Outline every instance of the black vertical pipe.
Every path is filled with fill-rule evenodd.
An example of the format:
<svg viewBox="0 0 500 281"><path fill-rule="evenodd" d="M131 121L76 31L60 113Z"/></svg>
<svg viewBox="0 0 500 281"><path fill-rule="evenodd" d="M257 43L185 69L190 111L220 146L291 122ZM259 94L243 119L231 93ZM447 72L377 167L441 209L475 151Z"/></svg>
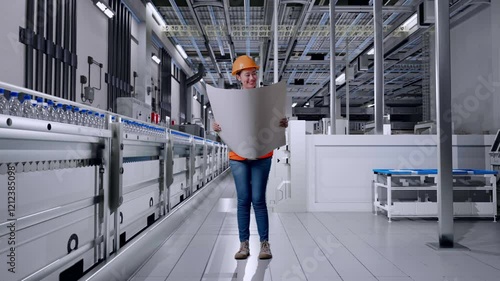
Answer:
<svg viewBox="0 0 500 281"><path fill-rule="evenodd" d="M77 1L76 0L72 0L71 26L71 52L74 58L75 56L76 58L76 52L77 52L76 48L77 32L77 11L76 6ZM72 65L70 71L71 69L70 76L70 100L75 101L76 101L76 70L77 66L76 65Z"/></svg>
<svg viewBox="0 0 500 281"><path fill-rule="evenodd" d="M62 80L61 71L61 64L64 59L64 53L60 53L62 45L62 34L63 20L62 22L63 16L63 9L62 0L56 0L56 23L55 38L56 52L59 52L59 57L55 59L54 88L54 92L56 97L62 97L61 92L61 84Z"/></svg>
<svg viewBox="0 0 500 281"><path fill-rule="evenodd" d="M47 44L47 48L51 48L48 46L53 46L52 42L53 40L53 25L54 9L53 0L47 0L47 25L46 34ZM53 69L52 65L54 53L50 54L47 49L46 63L45 66L45 93L52 95L52 73ZM52 48L52 53L54 51Z"/></svg>
<svg viewBox="0 0 500 281"><path fill-rule="evenodd" d="M127 50L127 60L126 58L127 66L126 80L128 92L127 90L127 96L130 96L131 73L131 17L130 12L126 9L127 15L127 30L128 28L127 35L127 40L126 44Z"/></svg>
<svg viewBox="0 0 500 281"><path fill-rule="evenodd" d="M120 5L117 1L116 6L117 16L117 44L116 46L117 50L116 71L115 75L116 75L118 83L117 84L117 97L121 97L120 79L120 75L122 60L122 52L121 54L122 42L121 42L123 31L122 33L121 13L120 9Z"/></svg>
<svg viewBox="0 0 500 281"><path fill-rule="evenodd" d="M37 7L37 23L36 28L37 30L35 39L36 39L35 43L37 47L36 55L35 80L35 87L37 91L43 91L43 51L43 47L39 43L44 36L45 24L45 0L38 0Z"/></svg>
<svg viewBox="0 0 500 281"><path fill-rule="evenodd" d="M108 103L107 104L107 108L113 111L113 102L112 104L113 89L111 81L112 70L113 60L113 35L114 37L113 26L114 20L115 19L112 18L108 19L108 66L107 64L108 70L107 74L108 92L107 99ZM110 7L113 8L113 1L111 0L109 3Z"/></svg>
<svg viewBox="0 0 500 281"><path fill-rule="evenodd" d="M108 19L108 59L107 69L108 67L107 76L107 108L113 110L112 103L112 98L113 90L111 82L112 65L113 61L113 51L112 47L113 43L113 19L111 18L112 19ZM110 7L112 7L112 1L110 1Z"/></svg>
<svg viewBox="0 0 500 281"><path fill-rule="evenodd" d="M124 58L124 47L125 47L123 43L124 39L125 31L124 27L125 27L124 21L123 6L119 1L118 5L119 15L119 35L120 37L118 43L119 41L119 50L120 58L118 71L118 75L120 83L120 89L119 91L120 95L118 96L123 97L124 95L123 87Z"/></svg>
<svg viewBox="0 0 500 281"><path fill-rule="evenodd" d="M29 44L26 44L25 53L25 87L30 88L28 89L33 89L33 46ZM30 37L33 33L34 27L34 4L35 6L34 0L27 0L26 13L26 36ZM32 40L35 38L31 38Z"/></svg>
<svg viewBox="0 0 500 281"><path fill-rule="evenodd" d="M161 85L162 101L164 109L162 109L162 118L167 116L171 116L171 79L172 75L171 62L171 57L164 48L160 48L161 56L161 70L162 68L161 77Z"/></svg>
<svg viewBox="0 0 500 281"><path fill-rule="evenodd" d="M64 59L63 66L62 97L65 99L69 99L68 87L70 62L68 59L68 53L70 49L70 21L70 12L71 14L70 0L64 0L64 30L63 39Z"/></svg>
<svg viewBox="0 0 500 281"><path fill-rule="evenodd" d="M116 112L117 108L116 107L116 99L118 96L118 90L116 81L116 76L118 64L118 60L119 58L117 42L119 33L118 26L118 15L115 15L113 23L114 32L113 47L114 56L113 65L113 70L112 74L113 80L113 87L114 91L113 100L114 111ZM114 11L118 12L117 9L117 0L112 0L113 2L114 7Z"/></svg>
<svg viewBox="0 0 500 281"><path fill-rule="evenodd" d="M117 52L116 54L117 25L117 15L115 15L112 19L110 19L111 23L110 27L111 33L110 38L109 47L108 47L111 52L110 57L110 65L107 66L110 70L109 74L110 90L111 88L110 102L108 107L112 108L113 112L117 112L116 110L116 106L115 102L117 94L115 83L115 75ZM116 0L110 0L112 8L115 12L117 11L116 6Z"/></svg>
<svg viewBox="0 0 500 281"><path fill-rule="evenodd" d="M108 110L112 110L111 98L112 92L110 77L112 60L112 47L111 49L112 43L112 19L108 19L108 44L107 48L108 50L107 71L106 75L107 89L107 106ZM112 3L109 3L110 7L112 7Z"/></svg>
<svg viewBox="0 0 500 281"><path fill-rule="evenodd" d="M130 58L130 15L128 10L125 6L124 8L124 12L126 25L125 26L126 30L125 39L125 65L124 82L126 85L126 96L130 96L130 62L129 64Z"/></svg>

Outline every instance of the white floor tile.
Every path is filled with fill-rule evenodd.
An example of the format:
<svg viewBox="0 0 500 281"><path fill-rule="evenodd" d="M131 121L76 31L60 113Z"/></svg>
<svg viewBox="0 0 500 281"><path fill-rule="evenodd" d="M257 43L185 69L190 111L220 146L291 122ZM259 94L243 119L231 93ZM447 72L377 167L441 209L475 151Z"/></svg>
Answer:
<svg viewBox="0 0 500 281"><path fill-rule="evenodd" d="M339 280L352 281L500 281L500 225L487 221L455 221L455 240L471 249L469 251L435 251L425 244L438 241L436 220L399 219L389 223L384 215L375 216L369 213L269 213L270 229L270 243L274 258L266 261L258 260L259 240L254 213L251 214L250 235L250 246L251 256L246 260L238 261L233 258L239 246L234 182L230 174L220 184L222 189L211 194L214 204L201 204L196 211L189 215L181 226L130 280L135 281L162 281L166 280L183 281L191 280L222 281L300 280L323 281Z"/></svg>

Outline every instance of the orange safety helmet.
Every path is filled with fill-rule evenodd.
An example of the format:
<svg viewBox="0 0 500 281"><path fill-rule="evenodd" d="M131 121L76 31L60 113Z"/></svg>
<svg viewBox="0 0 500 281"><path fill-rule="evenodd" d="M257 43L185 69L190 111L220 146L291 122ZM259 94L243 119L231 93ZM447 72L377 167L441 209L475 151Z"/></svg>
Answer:
<svg viewBox="0 0 500 281"><path fill-rule="evenodd" d="M233 64L232 73L233 77L234 76L239 72L246 69L254 68L259 69L259 67L252 58L246 55L242 55L237 58L236 59Z"/></svg>

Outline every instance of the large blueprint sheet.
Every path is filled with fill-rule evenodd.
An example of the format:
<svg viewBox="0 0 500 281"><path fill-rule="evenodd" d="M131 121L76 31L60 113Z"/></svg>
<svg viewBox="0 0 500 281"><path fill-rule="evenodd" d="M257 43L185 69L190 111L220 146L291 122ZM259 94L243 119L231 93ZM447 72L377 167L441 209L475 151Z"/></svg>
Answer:
<svg viewBox="0 0 500 281"><path fill-rule="evenodd" d="M251 159L255 159L268 153L276 148L285 145L285 128L279 126L280 120L285 118L285 110L286 88L285 81L261 88L240 90L230 90L215 88L207 84L207 93L213 112L215 120L221 127L221 131L219 135L232 151L245 158Z"/></svg>

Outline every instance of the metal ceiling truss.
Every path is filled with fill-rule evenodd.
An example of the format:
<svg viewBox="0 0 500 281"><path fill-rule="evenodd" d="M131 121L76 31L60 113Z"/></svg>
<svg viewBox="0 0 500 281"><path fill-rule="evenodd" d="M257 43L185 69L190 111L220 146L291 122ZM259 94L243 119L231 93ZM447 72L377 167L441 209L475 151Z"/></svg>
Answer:
<svg viewBox="0 0 500 281"><path fill-rule="evenodd" d="M328 103L330 72L335 71L336 75L344 73L347 60L355 68L359 57L365 55L373 46L373 6L369 5L336 5L336 70L330 69L329 26L330 22L328 0L280 0L277 18L279 26L278 31L279 73L280 79L287 81L288 93L299 106L311 100L317 106L322 106ZM273 11L274 0L152 0L169 25L187 28L188 32L170 33L172 41L182 45L189 57L188 60L194 68L200 63L204 64L207 71L207 83L219 86L219 79L223 77L227 85L233 84L234 79L231 75L232 61L239 55L246 54L254 57L261 66L263 82L266 86L272 83L274 68L272 23L274 18ZM422 78L424 74L423 62L430 59L422 54L422 35L428 27L420 27L410 35L405 31L401 31L401 26L415 14L418 6L424 0L394 0L384 2L387 6L383 6L384 32L386 104L398 104L403 101L413 105L421 104ZM357 73L350 83L350 106L361 106L373 100L373 71L372 66L366 71ZM464 20L489 4L489 0L451 0L450 5L450 14L454 23ZM337 96L345 100L346 91L343 84L337 87Z"/></svg>

